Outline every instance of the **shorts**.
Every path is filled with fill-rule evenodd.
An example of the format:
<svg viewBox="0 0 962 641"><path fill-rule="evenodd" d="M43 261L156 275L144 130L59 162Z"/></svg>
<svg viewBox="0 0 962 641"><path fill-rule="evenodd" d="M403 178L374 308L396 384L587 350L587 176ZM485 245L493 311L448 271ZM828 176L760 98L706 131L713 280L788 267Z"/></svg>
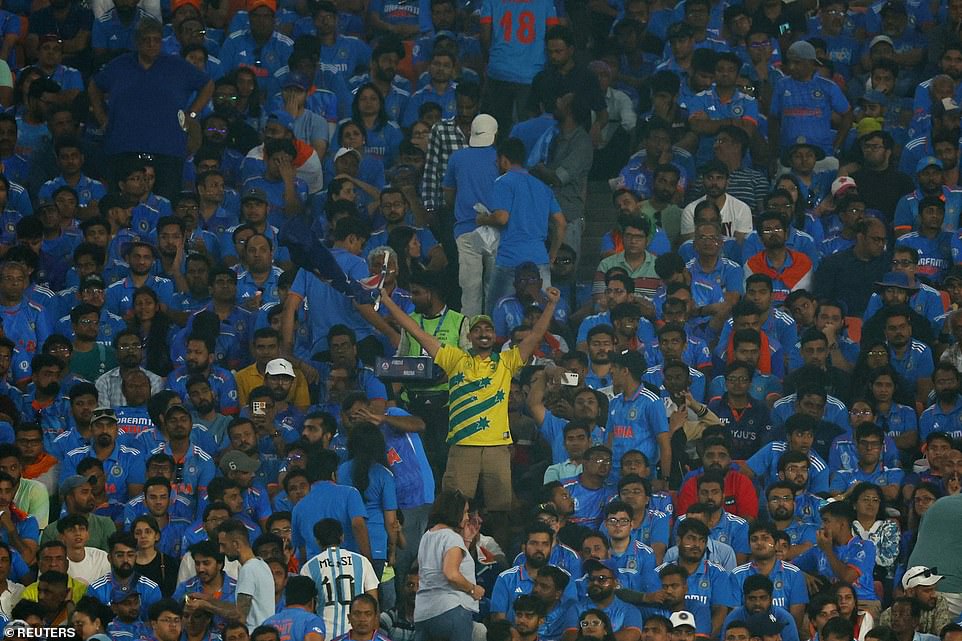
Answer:
<svg viewBox="0 0 962 641"><path fill-rule="evenodd" d="M449 450L447 464L442 483L443 491L457 490L469 498L475 498L479 485L483 494L485 508L489 511L508 511L512 505L511 458L508 445L486 446L474 446L452 445Z"/></svg>

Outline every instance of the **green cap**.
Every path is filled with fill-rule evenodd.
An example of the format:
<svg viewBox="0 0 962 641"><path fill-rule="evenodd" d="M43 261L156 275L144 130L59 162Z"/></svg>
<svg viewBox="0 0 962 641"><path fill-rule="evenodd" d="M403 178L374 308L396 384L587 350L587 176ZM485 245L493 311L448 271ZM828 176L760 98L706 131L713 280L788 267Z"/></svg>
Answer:
<svg viewBox="0 0 962 641"><path fill-rule="evenodd" d="M495 326L492 319L490 316L483 314L472 316L469 323L469 330L473 330L476 325L482 322L487 323L493 327Z"/></svg>

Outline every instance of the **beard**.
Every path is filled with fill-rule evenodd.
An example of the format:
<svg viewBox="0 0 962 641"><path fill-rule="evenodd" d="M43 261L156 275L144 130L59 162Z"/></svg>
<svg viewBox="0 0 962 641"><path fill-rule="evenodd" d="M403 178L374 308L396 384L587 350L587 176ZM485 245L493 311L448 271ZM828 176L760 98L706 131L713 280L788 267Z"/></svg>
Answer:
<svg viewBox="0 0 962 641"><path fill-rule="evenodd" d="M936 395L939 401L946 404L954 402L958 395L958 390L953 388L939 391Z"/></svg>
<svg viewBox="0 0 962 641"><path fill-rule="evenodd" d="M119 567L113 568L113 572L118 578L125 579L129 577L133 574L134 569L132 564L125 563Z"/></svg>
<svg viewBox="0 0 962 641"><path fill-rule="evenodd" d="M206 414L214 410L214 403L211 401L203 401L194 405L195 408L199 414Z"/></svg>
<svg viewBox="0 0 962 641"><path fill-rule="evenodd" d="M45 396L49 397L56 396L60 389L60 382L53 382L49 384L42 387L38 387L38 391Z"/></svg>
<svg viewBox="0 0 962 641"><path fill-rule="evenodd" d="M102 447L107 447L111 446L114 442L114 438L111 434L103 434L97 435L96 444Z"/></svg>
<svg viewBox="0 0 962 641"><path fill-rule="evenodd" d="M527 562L531 567L535 569L539 569L547 565L547 559L544 555L538 554L527 557Z"/></svg>

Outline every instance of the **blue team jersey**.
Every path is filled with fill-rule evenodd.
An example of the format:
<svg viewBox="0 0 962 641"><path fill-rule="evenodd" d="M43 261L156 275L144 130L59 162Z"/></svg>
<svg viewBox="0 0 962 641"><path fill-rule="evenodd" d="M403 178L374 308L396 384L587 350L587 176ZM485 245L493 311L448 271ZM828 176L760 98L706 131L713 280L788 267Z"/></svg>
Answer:
<svg viewBox="0 0 962 641"><path fill-rule="evenodd" d="M490 207L492 211L503 210L509 213L508 222L502 229L495 262L497 266L513 268L527 261L540 265L548 264L548 255L545 245L551 216L562 211L552 191L546 184L535 178L522 169L513 168L498 177L492 190Z"/></svg>
<svg viewBox="0 0 962 641"><path fill-rule="evenodd" d="M386 423L382 423L380 429L385 439L387 459L390 471L394 475L398 507L403 510L433 504L435 497L435 488L434 477L428 462L420 434L397 430ZM386 413L390 416L409 416L409 414L400 408L388 407Z"/></svg>
<svg viewBox="0 0 962 641"><path fill-rule="evenodd" d="M772 597L772 605L786 610L795 605L806 604L809 600L803 573L796 565L776 559L773 569L767 576L772 582L775 588ZM745 579L759 573L757 566L754 562L749 562L735 568L732 573L737 593L741 594Z"/></svg>
<svg viewBox="0 0 962 641"><path fill-rule="evenodd" d="M548 558L548 564L558 567L564 570L573 577L581 574L581 559L574 550L560 543L556 543L552 548ZM527 561L523 551L514 558L514 565L518 566L522 565ZM570 585L574 586L574 581L570 581Z"/></svg>
<svg viewBox="0 0 962 641"><path fill-rule="evenodd" d="M303 562L318 554L320 550L313 533L313 526L319 520L325 518L335 518L340 521L344 530L344 548L355 551L357 547L351 526L352 518L366 518L367 514L361 495L355 487L336 485L328 480L314 483L308 494L295 505L292 514L292 544L298 552L302 546L306 549L306 558L300 560Z"/></svg>
<svg viewBox="0 0 962 641"><path fill-rule="evenodd" d="M24 299L19 304L11 306L0 306L3 334L13 342L18 350L29 358L37 354L51 332L48 316L42 308L34 303ZM18 373L17 378L21 378Z"/></svg>
<svg viewBox="0 0 962 641"><path fill-rule="evenodd" d="M828 395L823 416L823 420L833 423L846 432L850 431L847 406L834 396ZM772 417L777 427L781 427L787 419L794 415L797 398L796 393L783 397L774 403L772 410Z"/></svg>
<svg viewBox="0 0 962 641"><path fill-rule="evenodd" d="M615 596L611 602L606 608L599 608L606 613L612 625L613 629L621 631L629 629L634 629L640 632L642 627L642 619L641 614L638 608L623 601ZM583 598L578 605L578 609L582 612L590 608L596 608L600 607L588 598Z"/></svg>
<svg viewBox="0 0 962 641"><path fill-rule="evenodd" d="M106 479L105 487L107 496L122 503L128 501L129 484L143 484L145 480L145 458L140 450L117 443L112 454L102 461ZM97 456L92 445L86 445L67 452L61 464L60 478L64 479L76 473L76 467L84 458Z"/></svg>
<svg viewBox="0 0 962 641"><path fill-rule="evenodd" d="M706 117L711 120L729 119L736 120L743 120L757 126L759 119L758 104L754 98L736 90L730 100L724 102L713 87L693 96L686 104L690 120L695 116ZM714 157L713 148L715 136L703 135L699 137L699 144L696 158L699 164L703 164Z"/></svg>
<svg viewBox="0 0 962 641"><path fill-rule="evenodd" d="M315 614L304 609L296 607L284 608L276 614L266 619L262 625L271 626L278 630L280 641L303 641L307 634L317 634L323 638L326 633L325 621Z"/></svg>
<svg viewBox="0 0 962 641"><path fill-rule="evenodd" d="M554 415L550 410L546 410L544 420L539 427L541 435L550 446L552 454L552 464L565 463L568 459L568 454L564 447L564 438L563 429L570 421ZM591 441L593 445L602 445L605 441L605 428L597 425L592 428Z"/></svg>
<svg viewBox="0 0 962 641"><path fill-rule="evenodd" d="M897 203L893 221L898 233L919 229L919 205L924 196L919 189L901 197ZM942 226L942 231L952 233L959 231L960 215L962 211L962 190L943 185L941 193L941 199L945 206L945 211ZM899 238L897 244L901 244L904 236ZM918 274L923 274L920 269Z"/></svg>
<svg viewBox="0 0 962 641"><path fill-rule="evenodd" d="M689 366L690 384L690 391L692 395L697 401L702 402L706 401L706 378L703 373ZM664 387L663 365L659 364L648 368L643 377L642 381L657 387L661 390L661 395L664 399L668 397L668 392Z"/></svg>
<svg viewBox="0 0 962 641"><path fill-rule="evenodd" d="M833 113L843 114L849 111L850 105L838 85L828 79L817 74L809 81L798 81L788 76L779 79L772 96L771 114L781 119L779 139L783 150L798 142L805 142L818 146L828 155L834 155L833 143L834 139L831 124L831 117Z"/></svg>
<svg viewBox="0 0 962 641"><path fill-rule="evenodd" d="M146 577L135 573L129 580L133 588L140 596L141 604L140 608L142 619L147 620L147 611L149 606L163 598L158 584ZM116 581L112 572L92 582L88 587L86 594L96 598L105 605L111 605L111 592L116 587L121 587L120 583Z"/></svg>
<svg viewBox="0 0 962 641"><path fill-rule="evenodd" d="M581 484L580 477L563 485L574 503L574 512L568 517L571 522L597 530L601 524L604 507L610 499L612 492L605 485L598 489L590 489Z"/></svg>
<svg viewBox="0 0 962 641"><path fill-rule="evenodd" d="M748 521L736 515L723 510L718 523L710 529L710 539L729 545L737 554L746 554L750 553L748 541ZM675 523L675 539L677 542L677 528L687 517L687 515L679 515Z"/></svg>
<svg viewBox="0 0 962 641"><path fill-rule="evenodd" d="M236 383L233 375L227 370L215 365L211 365L208 379L220 413L227 415L236 415L239 410ZM176 369L170 373L167 380L168 388L175 392L183 399L188 398L187 389L187 382L190 376L185 366Z"/></svg>
<svg viewBox="0 0 962 641"><path fill-rule="evenodd" d="M609 548L609 561L619 572L619 582L624 575L633 575L632 584L641 585L644 592L654 592L659 590L661 586L658 575L655 571L655 556L653 550L645 544L636 540L631 540L625 552L619 554Z"/></svg>
<svg viewBox="0 0 962 641"><path fill-rule="evenodd" d="M944 410L939 401L924 410L919 420L919 441L925 441L931 432L940 432L948 434L951 438L956 439L962 438L962 397L957 397L954 406L948 411Z"/></svg>
<svg viewBox="0 0 962 641"><path fill-rule="evenodd" d="M284 35L274 31L267 43L260 48L247 28L233 33L225 40L219 56L224 69L234 69L240 66L251 67L258 79L258 85L265 90L270 76L287 63L293 48L293 41Z"/></svg>
<svg viewBox="0 0 962 641"><path fill-rule="evenodd" d="M912 339L901 357L897 356L893 349L889 348L890 358L890 364L900 377L906 384L906 388L913 394L919 380L926 380L932 377L934 369L934 363L931 349L923 342Z"/></svg>
<svg viewBox="0 0 962 641"><path fill-rule="evenodd" d="M892 485L900 485L904 476L904 471L900 468L889 468L880 461L873 470L866 472L857 466L852 469L836 471L832 477L830 491L834 493L844 492L856 484L862 482L872 483L881 487Z"/></svg>
<svg viewBox="0 0 962 641"><path fill-rule="evenodd" d="M133 308L133 294L137 288L128 276L108 286L105 296L105 306L108 311L117 316L124 318ZM162 305L170 305L173 296L174 286L171 280L154 275L149 275L143 285L156 292Z"/></svg>
<svg viewBox="0 0 962 641"><path fill-rule="evenodd" d="M857 600L873 601L878 598L875 592L873 574L875 566L876 548L872 542L853 535L851 540L842 545L834 545L834 552L839 561L851 567L857 571L858 577L854 586ZM795 565L806 572L819 574L829 579L837 579L831 565L820 548L816 545L795 559Z"/></svg>
<svg viewBox="0 0 962 641"><path fill-rule="evenodd" d="M364 497L367 514L367 522L372 558L376 560L387 560L388 546L388 538L384 518L384 511L396 511L398 507L394 476L386 467L375 465L370 468L368 475L368 486L364 493ZM349 460L338 467L337 477L341 483L353 483L353 461Z"/></svg>
<svg viewBox="0 0 962 641"><path fill-rule="evenodd" d="M695 573L689 575L687 582L688 586L688 592L686 596L686 602L695 602L710 607L718 606L735 607L741 602L740 596L736 591L731 575L721 566L711 561L703 560ZM660 571L667 563L655 569Z"/></svg>
<svg viewBox="0 0 962 641"><path fill-rule="evenodd" d="M554 0L538 0L520 5L506 0L482 0L480 18L481 25L490 25L492 31L487 74L491 78L502 81L524 84L530 84L536 75L543 69L545 61L545 36L548 28L558 23Z"/></svg>
<svg viewBox="0 0 962 641"><path fill-rule="evenodd" d="M778 479L778 463L782 455L788 451L788 445L786 441L774 441L764 445L746 461L747 465L759 479L761 486L765 487ZM808 454L809 462L809 484L807 489L815 494L828 491L829 475L829 470L824 460L811 450Z"/></svg>
<svg viewBox="0 0 962 641"><path fill-rule="evenodd" d="M658 435L669 431L665 407L661 399L641 384L630 395L620 394L610 401L607 428L614 433L608 437L613 453L612 469L610 478L618 478L620 474L620 460L627 451L634 449L641 451L653 465L659 460L660 450L656 440Z"/></svg>

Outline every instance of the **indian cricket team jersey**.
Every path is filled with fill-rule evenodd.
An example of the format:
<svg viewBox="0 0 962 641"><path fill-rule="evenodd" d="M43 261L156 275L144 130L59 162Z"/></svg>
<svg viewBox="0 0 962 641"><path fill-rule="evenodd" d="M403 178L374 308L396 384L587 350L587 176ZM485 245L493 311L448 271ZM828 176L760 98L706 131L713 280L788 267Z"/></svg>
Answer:
<svg viewBox="0 0 962 641"><path fill-rule="evenodd" d="M480 23L492 25L493 34L487 71L490 78L504 81L529 84L542 69L545 61L545 35L548 28L558 23L554 2L550 0L535 0L531 2L517 2L513 0L486 0L482 3Z"/></svg>
<svg viewBox="0 0 962 641"><path fill-rule="evenodd" d="M435 357L435 361L449 376L449 429L447 439L448 445L486 446L509 445L512 441L508 425L508 395L512 378L524 365L519 350L515 348L483 358L476 356L452 346L443 345Z"/></svg>

